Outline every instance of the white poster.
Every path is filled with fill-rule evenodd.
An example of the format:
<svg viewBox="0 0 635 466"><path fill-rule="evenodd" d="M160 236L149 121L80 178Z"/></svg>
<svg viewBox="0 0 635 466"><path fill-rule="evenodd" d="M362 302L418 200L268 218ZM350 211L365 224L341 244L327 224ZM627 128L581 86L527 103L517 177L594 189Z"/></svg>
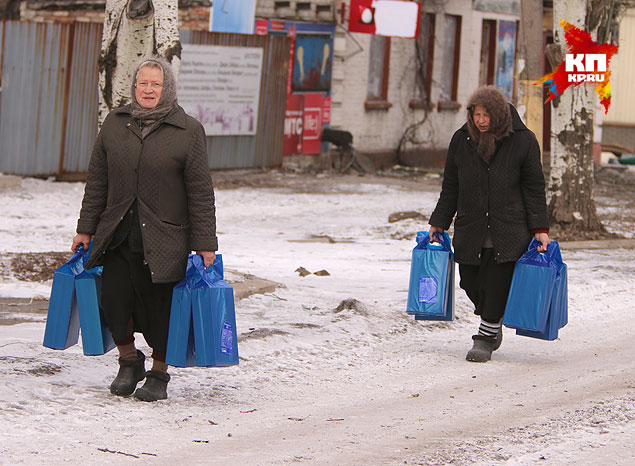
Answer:
<svg viewBox="0 0 635 466"><path fill-rule="evenodd" d="M207 135L256 135L263 49L239 47L183 44L182 58L177 89L179 103L187 113L196 118L204 127Z"/></svg>

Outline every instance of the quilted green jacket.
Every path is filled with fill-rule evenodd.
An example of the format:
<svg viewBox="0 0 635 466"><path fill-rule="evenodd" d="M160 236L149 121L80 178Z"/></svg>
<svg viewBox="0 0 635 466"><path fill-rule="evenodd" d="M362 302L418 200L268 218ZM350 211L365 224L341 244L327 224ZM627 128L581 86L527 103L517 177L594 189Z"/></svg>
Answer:
<svg viewBox="0 0 635 466"><path fill-rule="evenodd" d="M137 199L144 249L144 255L150 269L153 282L160 283L180 281L185 275L188 254L193 250L217 250L214 191L209 171L204 130L201 124L177 106L160 125L144 138L130 111L130 106L124 106L112 111L107 117L95 143L89 166L84 196L76 232L94 235L89 268L100 265L115 231L132 204Z"/></svg>

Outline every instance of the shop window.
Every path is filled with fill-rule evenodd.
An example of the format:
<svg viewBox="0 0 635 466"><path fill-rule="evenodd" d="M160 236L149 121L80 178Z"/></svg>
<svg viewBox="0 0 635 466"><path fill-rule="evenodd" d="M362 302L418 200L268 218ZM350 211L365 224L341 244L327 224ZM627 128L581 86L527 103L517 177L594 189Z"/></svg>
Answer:
<svg viewBox="0 0 635 466"><path fill-rule="evenodd" d="M461 17L453 15L444 15L443 34L443 47L442 70L440 84L440 91L439 110L450 109L457 110L461 105L457 102L458 88L460 49L461 27Z"/></svg>
<svg viewBox="0 0 635 466"><path fill-rule="evenodd" d="M367 98L365 104L365 109L387 109L392 106L388 101L389 64L390 54L390 38L381 36L372 35L370 38L370 47L368 77Z"/></svg>

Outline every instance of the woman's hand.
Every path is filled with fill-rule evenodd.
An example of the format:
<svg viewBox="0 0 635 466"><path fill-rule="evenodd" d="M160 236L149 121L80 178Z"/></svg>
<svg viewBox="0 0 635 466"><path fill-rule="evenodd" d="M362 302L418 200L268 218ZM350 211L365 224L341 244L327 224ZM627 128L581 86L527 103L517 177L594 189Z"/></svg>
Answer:
<svg viewBox="0 0 635 466"><path fill-rule="evenodd" d="M431 242L436 240L437 242L441 242L440 238L444 233L444 229L434 226L431 225L429 231L429 237Z"/></svg>
<svg viewBox="0 0 635 466"><path fill-rule="evenodd" d="M195 251L197 255L198 254L202 256L204 263L204 265L206 268L213 264L215 260L216 255L214 251Z"/></svg>
<svg viewBox="0 0 635 466"><path fill-rule="evenodd" d="M546 252L548 244L549 244L549 238L548 234L543 232L539 232L534 234L534 238L539 242L542 244L537 247L537 251L541 253Z"/></svg>
<svg viewBox="0 0 635 466"><path fill-rule="evenodd" d="M82 244L86 252L88 251L92 237L93 236L88 234L82 233L78 233L74 238L72 244L71 251L76 252L80 244Z"/></svg>

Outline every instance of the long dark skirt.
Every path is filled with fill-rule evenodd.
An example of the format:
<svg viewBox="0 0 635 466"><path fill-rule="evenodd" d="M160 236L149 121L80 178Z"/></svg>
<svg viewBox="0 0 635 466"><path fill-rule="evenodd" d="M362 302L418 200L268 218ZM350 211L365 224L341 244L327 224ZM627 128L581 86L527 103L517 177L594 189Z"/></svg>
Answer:
<svg viewBox="0 0 635 466"><path fill-rule="evenodd" d="M483 248L481 254L481 265L459 265L460 281L460 287L465 290L469 298L475 306L475 314L480 315L486 322L497 323L503 318L513 274L515 262L506 262L498 265L494 259L493 248Z"/></svg>
<svg viewBox="0 0 635 466"><path fill-rule="evenodd" d="M125 240L120 246L105 253L103 264L102 287L102 305L106 322L117 345L134 342L133 331L141 332L149 346L153 349L155 354L160 355L166 352L172 294L175 283L152 283L150 271L142 253L131 252Z"/></svg>

